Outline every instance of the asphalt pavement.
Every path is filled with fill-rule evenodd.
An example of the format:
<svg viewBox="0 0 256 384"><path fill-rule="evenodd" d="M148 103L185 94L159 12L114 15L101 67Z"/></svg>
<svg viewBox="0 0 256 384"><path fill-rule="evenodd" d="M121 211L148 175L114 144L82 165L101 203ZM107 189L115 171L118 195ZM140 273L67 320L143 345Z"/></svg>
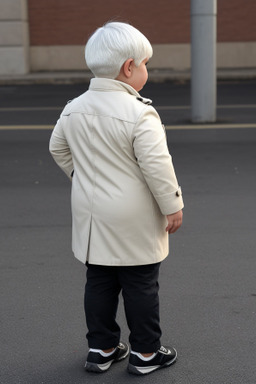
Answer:
<svg viewBox="0 0 256 384"><path fill-rule="evenodd" d="M160 277L161 317L163 334L162 341L164 345L172 345L179 351L176 365L144 377L131 376L126 372L127 361L116 364L106 373L101 375L84 372L83 367L87 352L86 331L83 309L83 295L85 279L85 267L72 256L71 245L70 182L50 158L48 145L51 129L66 101L86 90L86 84L52 85L0 85L0 110L1 204L0 227L1 317L1 355L0 384L99 384L129 383L216 384L256 384L256 284L255 280L256 186L256 80L246 81L222 81L218 83L218 117L215 125L192 125L190 121L190 88L187 82L149 83L142 92L143 96L152 98L167 128L168 143L184 198L184 224L176 234L170 236L170 255L162 264ZM123 331L122 338L127 341L128 334L121 297L118 319Z"/></svg>

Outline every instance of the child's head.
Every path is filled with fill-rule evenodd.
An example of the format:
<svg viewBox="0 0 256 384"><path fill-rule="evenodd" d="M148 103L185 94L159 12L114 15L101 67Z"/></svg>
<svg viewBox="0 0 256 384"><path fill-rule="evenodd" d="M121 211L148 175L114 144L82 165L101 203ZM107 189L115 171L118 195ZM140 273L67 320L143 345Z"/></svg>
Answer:
<svg viewBox="0 0 256 384"><path fill-rule="evenodd" d="M140 31L128 24L119 22L111 22L96 30L96 31L89 39L85 48L85 57L88 68L92 71L95 77L101 77L113 79L117 77L123 65L127 59L133 59L136 66L139 66L143 60L151 58L153 52L151 44L148 40Z"/></svg>

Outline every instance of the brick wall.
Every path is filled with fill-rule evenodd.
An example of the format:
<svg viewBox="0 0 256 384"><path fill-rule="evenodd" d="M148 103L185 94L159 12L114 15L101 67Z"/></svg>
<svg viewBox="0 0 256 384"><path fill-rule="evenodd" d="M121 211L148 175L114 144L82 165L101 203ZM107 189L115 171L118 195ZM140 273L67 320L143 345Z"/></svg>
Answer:
<svg viewBox="0 0 256 384"><path fill-rule="evenodd" d="M189 0L129 0L129 2L125 2L118 0L95 0L91 1L87 0L29 0L30 37L31 45L80 45L85 43L92 32L97 28L109 20L115 20L128 22L138 28L148 37L152 44L179 43L188 42L190 37L190 24L189 15L190 13Z"/></svg>
<svg viewBox="0 0 256 384"><path fill-rule="evenodd" d="M218 0L217 5L218 18L217 19L217 32L219 42L245 42L256 41L256 0Z"/></svg>
<svg viewBox="0 0 256 384"><path fill-rule="evenodd" d="M148 37L152 44L190 43L190 0L131 0L125 3L118 0L71 0L28 0L30 32L30 45L35 46L64 45L83 45L94 30L109 20L115 20L128 22L138 28ZM217 29L219 42L229 42L256 41L256 25L255 21L256 9L256 0L218 0L218 10Z"/></svg>

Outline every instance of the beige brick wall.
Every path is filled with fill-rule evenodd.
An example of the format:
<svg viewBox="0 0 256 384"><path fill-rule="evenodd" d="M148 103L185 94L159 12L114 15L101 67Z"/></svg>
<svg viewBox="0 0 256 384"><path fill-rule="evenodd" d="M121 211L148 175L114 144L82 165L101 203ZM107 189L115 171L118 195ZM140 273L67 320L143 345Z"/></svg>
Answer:
<svg viewBox="0 0 256 384"><path fill-rule="evenodd" d="M29 70L29 37L28 28L27 5L27 0L0 0L0 75L19 74L26 74Z"/></svg>

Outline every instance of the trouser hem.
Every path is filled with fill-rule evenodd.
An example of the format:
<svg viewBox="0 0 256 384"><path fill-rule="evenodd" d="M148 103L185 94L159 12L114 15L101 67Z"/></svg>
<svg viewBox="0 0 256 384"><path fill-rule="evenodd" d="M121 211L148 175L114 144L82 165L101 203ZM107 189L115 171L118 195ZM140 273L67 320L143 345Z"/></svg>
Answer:
<svg viewBox="0 0 256 384"><path fill-rule="evenodd" d="M161 346L160 340L159 342L152 344L148 345L138 344L132 344L131 346L131 350L138 353L150 353L157 352Z"/></svg>

